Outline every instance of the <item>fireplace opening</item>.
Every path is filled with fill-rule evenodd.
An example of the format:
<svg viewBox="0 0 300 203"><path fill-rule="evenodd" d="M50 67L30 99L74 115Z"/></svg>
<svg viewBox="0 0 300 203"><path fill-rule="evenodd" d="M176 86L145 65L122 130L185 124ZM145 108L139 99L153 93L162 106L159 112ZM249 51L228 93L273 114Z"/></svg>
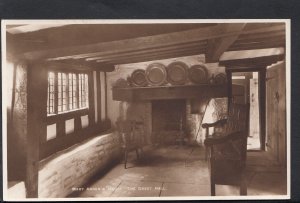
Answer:
<svg viewBox="0 0 300 203"><path fill-rule="evenodd" d="M175 99L173 100L158 100L152 101L152 122L153 142L159 144L171 144L176 143L176 141L184 136L182 133L184 133L186 128L186 99Z"/></svg>

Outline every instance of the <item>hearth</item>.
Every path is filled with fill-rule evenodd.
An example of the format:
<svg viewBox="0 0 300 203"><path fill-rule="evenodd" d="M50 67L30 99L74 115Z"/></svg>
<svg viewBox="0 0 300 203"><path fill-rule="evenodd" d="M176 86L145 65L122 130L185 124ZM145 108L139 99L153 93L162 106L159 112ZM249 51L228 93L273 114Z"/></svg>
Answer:
<svg viewBox="0 0 300 203"><path fill-rule="evenodd" d="M175 99L171 100L152 100L152 122L153 142L161 144L170 144L174 143L180 139L185 136L186 124L186 100L182 99Z"/></svg>

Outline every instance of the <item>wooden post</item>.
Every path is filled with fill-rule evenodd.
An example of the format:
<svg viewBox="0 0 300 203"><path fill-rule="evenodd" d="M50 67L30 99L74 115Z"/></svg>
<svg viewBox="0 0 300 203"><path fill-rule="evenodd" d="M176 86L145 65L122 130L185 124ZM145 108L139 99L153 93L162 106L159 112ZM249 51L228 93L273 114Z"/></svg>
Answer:
<svg viewBox="0 0 300 203"><path fill-rule="evenodd" d="M266 67L265 67L261 69L258 74L259 74L259 107L260 125L260 136L261 146L261 150L265 150L266 138Z"/></svg>
<svg viewBox="0 0 300 203"><path fill-rule="evenodd" d="M228 96L228 111L229 109L229 108L232 102L232 71L227 69L227 66L226 68L227 82L228 88L227 86L228 90L227 92Z"/></svg>
<svg viewBox="0 0 300 203"><path fill-rule="evenodd" d="M28 119L27 117L28 122L27 126L28 130L27 139L27 153L26 176L26 190L28 198L38 198L38 182L39 160L39 151L40 142L39 144L40 137L44 137L47 132L46 118L47 116L47 70L41 65L31 64L28 69Z"/></svg>
<svg viewBox="0 0 300 203"><path fill-rule="evenodd" d="M104 72L105 84L105 120L109 119L108 118L108 110L107 107L108 109L107 102L107 76L106 72Z"/></svg>
<svg viewBox="0 0 300 203"><path fill-rule="evenodd" d="M250 102L250 78L252 78L253 78L253 76L251 77L250 74L253 75L253 73L254 72L248 72L245 77L245 86L246 84L245 92L245 96L244 94L245 98L245 104L251 103Z"/></svg>
<svg viewBox="0 0 300 203"><path fill-rule="evenodd" d="M102 122L101 121L101 80L100 73L101 73L100 71L96 71L96 82L97 92L96 90L97 94L97 107L98 123Z"/></svg>
<svg viewBox="0 0 300 203"><path fill-rule="evenodd" d="M94 98L94 86L93 75L93 71L90 71L88 74L88 96L89 102L88 100L89 104L89 116L88 114L89 120L89 125L94 125L95 123L95 108L94 101L95 103Z"/></svg>

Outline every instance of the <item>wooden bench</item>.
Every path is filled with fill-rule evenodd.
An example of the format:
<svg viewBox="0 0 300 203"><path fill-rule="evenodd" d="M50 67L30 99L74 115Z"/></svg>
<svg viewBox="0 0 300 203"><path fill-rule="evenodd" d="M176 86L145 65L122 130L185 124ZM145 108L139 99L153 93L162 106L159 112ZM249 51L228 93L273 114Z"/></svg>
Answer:
<svg viewBox="0 0 300 203"><path fill-rule="evenodd" d="M208 155L208 162L210 171L211 191L211 195L215 196L215 184L228 185L236 185L240 186L240 195L247 195L247 186L245 174L246 159L247 145L247 140L249 128L249 105L237 104L231 104L229 108L227 119L220 120L214 123L206 123L202 124L202 128L206 128L206 138L204 142L207 149ZM214 133L210 135L208 133L210 127L219 128L218 132Z"/></svg>

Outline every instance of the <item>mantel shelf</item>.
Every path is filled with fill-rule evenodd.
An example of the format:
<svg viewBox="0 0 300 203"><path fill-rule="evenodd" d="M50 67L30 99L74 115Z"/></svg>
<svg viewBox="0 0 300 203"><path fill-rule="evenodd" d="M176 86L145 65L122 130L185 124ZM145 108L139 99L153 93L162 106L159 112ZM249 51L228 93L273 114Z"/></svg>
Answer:
<svg viewBox="0 0 300 203"><path fill-rule="evenodd" d="M192 85L170 86L166 86L144 87L140 87L112 88L113 100L120 101L135 101L152 100L175 99L188 99L205 97L208 98L214 98L227 97L227 84L203 84L199 85ZM238 85L232 85L233 91L235 95L242 95L245 87Z"/></svg>

